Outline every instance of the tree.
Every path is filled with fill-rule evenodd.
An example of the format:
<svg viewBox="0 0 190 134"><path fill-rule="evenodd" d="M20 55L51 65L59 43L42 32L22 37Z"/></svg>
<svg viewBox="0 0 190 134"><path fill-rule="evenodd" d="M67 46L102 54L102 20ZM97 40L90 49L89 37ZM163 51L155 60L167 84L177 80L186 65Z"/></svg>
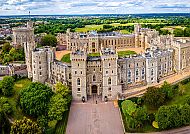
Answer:
<svg viewBox="0 0 190 134"><path fill-rule="evenodd" d="M0 110L1 108L0 112L1 111L5 114L10 114L12 111L12 107L8 101L8 99L4 97L1 97L0 100Z"/></svg>
<svg viewBox="0 0 190 134"><path fill-rule="evenodd" d="M175 29L173 32L173 33L175 36L176 37L184 37L184 31L181 29Z"/></svg>
<svg viewBox="0 0 190 134"><path fill-rule="evenodd" d="M10 131L10 124L8 120L7 115L11 114L12 112L12 107L8 101L8 99L4 97L1 97L0 100L0 133L10 133L7 131Z"/></svg>
<svg viewBox="0 0 190 134"><path fill-rule="evenodd" d="M183 125L189 125L190 123L190 105L186 104L180 107L180 112Z"/></svg>
<svg viewBox="0 0 190 134"><path fill-rule="evenodd" d="M4 43L2 47L2 51L5 53L9 53L9 52L12 47L10 44L11 43Z"/></svg>
<svg viewBox="0 0 190 134"><path fill-rule="evenodd" d="M128 115L132 116L133 114L136 110L137 104L136 104L130 100L126 100L122 102L122 105L121 103L123 113L126 115L128 114Z"/></svg>
<svg viewBox="0 0 190 134"><path fill-rule="evenodd" d="M3 95L8 96L12 95L14 83L14 78L10 76L6 76L2 78L4 79L1 81L0 82L0 90L2 91Z"/></svg>
<svg viewBox="0 0 190 134"><path fill-rule="evenodd" d="M143 124L143 122L147 121L148 119L148 113L146 108L144 107L139 107L138 109L137 107L135 114L134 112L134 117L135 119Z"/></svg>
<svg viewBox="0 0 190 134"><path fill-rule="evenodd" d="M53 94L52 90L47 86L40 83L31 83L28 87L21 90L20 97L20 103L22 108L25 112L26 113L35 117L41 116L41 115L46 113L47 112L48 104L50 99Z"/></svg>
<svg viewBox="0 0 190 134"><path fill-rule="evenodd" d="M11 127L11 132L9 133L14 134L42 134L42 130L41 129L37 124L38 123L31 121L33 120L28 119L25 117L21 120L16 120Z"/></svg>
<svg viewBox="0 0 190 134"><path fill-rule="evenodd" d="M186 37L190 37L190 28L185 28L184 33L185 38Z"/></svg>
<svg viewBox="0 0 190 134"><path fill-rule="evenodd" d="M56 47L57 43L57 40L55 36L48 34L50 35L44 35L46 36L42 37L41 41L41 45L44 46L49 46Z"/></svg>
<svg viewBox="0 0 190 134"><path fill-rule="evenodd" d="M70 91L69 87L66 87L68 86L61 84L63 83L58 82L55 86L56 92L57 94L61 94L63 98L67 99L67 102L70 103L72 99L71 90Z"/></svg>
<svg viewBox="0 0 190 134"><path fill-rule="evenodd" d="M164 82L164 83L161 87L162 92L165 93L166 97L166 99L172 99L174 95L174 94L171 84L170 84L165 81Z"/></svg>
<svg viewBox="0 0 190 134"><path fill-rule="evenodd" d="M143 96L145 104L146 104L154 108L157 108L164 104L166 96L165 93L164 93L159 89L161 88L153 87L148 87L146 92Z"/></svg>
<svg viewBox="0 0 190 134"><path fill-rule="evenodd" d="M182 118L180 111L181 113L179 106L175 105L170 105L172 106L161 106L158 110L157 114L156 115L156 120L158 123L159 128L161 129L165 129L178 127L182 125L183 123L182 119L181 116Z"/></svg>
<svg viewBox="0 0 190 134"><path fill-rule="evenodd" d="M48 116L50 120L62 120L63 116L63 113L68 110L68 104L67 99L63 98L61 94L57 94L53 96L52 97L50 101L49 106Z"/></svg>

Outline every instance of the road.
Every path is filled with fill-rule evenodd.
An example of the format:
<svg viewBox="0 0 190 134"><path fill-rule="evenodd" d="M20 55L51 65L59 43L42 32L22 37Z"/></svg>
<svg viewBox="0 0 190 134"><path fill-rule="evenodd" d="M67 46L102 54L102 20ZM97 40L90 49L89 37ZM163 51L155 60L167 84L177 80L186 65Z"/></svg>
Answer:
<svg viewBox="0 0 190 134"><path fill-rule="evenodd" d="M125 133L123 131L122 122L120 116L119 109L115 107L114 106L113 102L106 102L108 103L98 101L98 104L94 103L91 103L91 101L88 102L83 104L84 103L78 102L72 102L72 105L71 105L69 117L66 132L66 134L121 134Z"/></svg>

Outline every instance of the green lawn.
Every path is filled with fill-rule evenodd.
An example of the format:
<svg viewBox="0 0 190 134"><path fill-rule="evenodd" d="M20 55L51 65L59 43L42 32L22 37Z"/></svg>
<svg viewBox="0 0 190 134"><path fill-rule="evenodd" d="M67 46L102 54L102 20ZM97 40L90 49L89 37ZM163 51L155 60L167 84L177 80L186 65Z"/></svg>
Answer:
<svg viewBox="0 0 190 134"><path fill-rule="evenodd" d="M78 32L83 32L96 31L104 28L103 27L104 24L101 25L87 25L83 28L76 28L75 31ZM122 26L131 26L137 23L128 23L124 24L116 23L111 23L113 24L108 24L109 25L111 25L115 27ZM152 22L148 22L146 23L139 23L142 24L150 24L154 25L159 24L163 24L165 23L154 22L150 23ZM121 30L120 32L124 34L129 34L129 31L125 30ZM106 26L107 24L105 24Z"/></svg>
<svg viewBox="0 0 190 134"><path fill-rule="evenodd" d="M100 56L100 53L89 53L88 56L91 57L95 57Z"/></svg>
<svg viewBox="0 0 190 134"><path fill-rule="evenodd" d="M16 82L15 83L13 91L13 96L9 97L9 101L12 106L13 110L12 118L13 117L15 119L22 119L24 115L20 107L17 105L18 97L20 90L28 86L31 82L29 79L25 78L26 79L22 79Z"/></svg>
<svg viewBox="0 0 190 134"><path fill-rule="evenodd" d="M65 55L64 55L61 60L63 62L70 63L71 62L70 57L70 53Z"/></svg>
<svg viewBox="0 0 190 134"><path fill-rule="evenodd" d="M183 85L184 87L184 94L183 95L177 94L176 94L174 98L173 96L173 99L167 103L167 105L180 104L185 104L186 97L189 96L190 96L190 82L188 82L188 83Z"/></svg>
<svg viewBox="0 0 190 134"><path fill-rule="evenodd" d="M94 31L98 30L103 29L103 25L87 25L83 28L77 28L75 29L77 33L78 32L86 32L93 31L94 29Z"/></svg>
<svg viewBox="0 0 190 134"><path fill-rule="evenodd" d="M125 57L125 56L137 54L135 53L137 52L133 51L127 50L129 51L118 51L118 56L121 57Z"/></svg>

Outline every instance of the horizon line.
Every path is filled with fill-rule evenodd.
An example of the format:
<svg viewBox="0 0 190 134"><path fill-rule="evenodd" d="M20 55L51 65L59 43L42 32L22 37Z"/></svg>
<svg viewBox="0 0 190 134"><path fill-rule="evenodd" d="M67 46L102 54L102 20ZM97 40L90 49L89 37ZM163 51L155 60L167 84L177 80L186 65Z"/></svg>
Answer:
<svg viewBox="0 0 190 134"><path fill-rule="evenodd" d="M128 13L124 14L112 13L100 13L96 14L98 13L94 13L90 14L92 13L86 14L30 14L30 16L76 16L74 15L78 16L93 15L145 15L148 14L146 15L151 14L190 14L190 11L189 13L185 12L178 12L174 13L176 12L172 12L166 13L168 12L163 13L165 12L161 13L156 13L152 12L154 13ZM9 14L11 15L0 15L1 16L28 16L28 14L14 14L16 15L12 14L13 15Z"/></svg>

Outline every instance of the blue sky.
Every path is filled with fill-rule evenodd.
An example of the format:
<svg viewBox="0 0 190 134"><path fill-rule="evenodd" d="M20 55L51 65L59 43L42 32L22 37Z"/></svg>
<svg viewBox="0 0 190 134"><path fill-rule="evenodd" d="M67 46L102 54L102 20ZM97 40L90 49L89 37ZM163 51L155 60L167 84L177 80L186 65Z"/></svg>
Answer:
<svg viewBox="0 0 190 134"><path fill-rule="evenodd" d="M34 15L41 14L74 14L125 14L146 13L179 13L181 12L186 13L190 13L190 0L178 0L0 0L0 15L11 15L28 14L29 9L31 12L31 14L36 14Z"/></svg>

